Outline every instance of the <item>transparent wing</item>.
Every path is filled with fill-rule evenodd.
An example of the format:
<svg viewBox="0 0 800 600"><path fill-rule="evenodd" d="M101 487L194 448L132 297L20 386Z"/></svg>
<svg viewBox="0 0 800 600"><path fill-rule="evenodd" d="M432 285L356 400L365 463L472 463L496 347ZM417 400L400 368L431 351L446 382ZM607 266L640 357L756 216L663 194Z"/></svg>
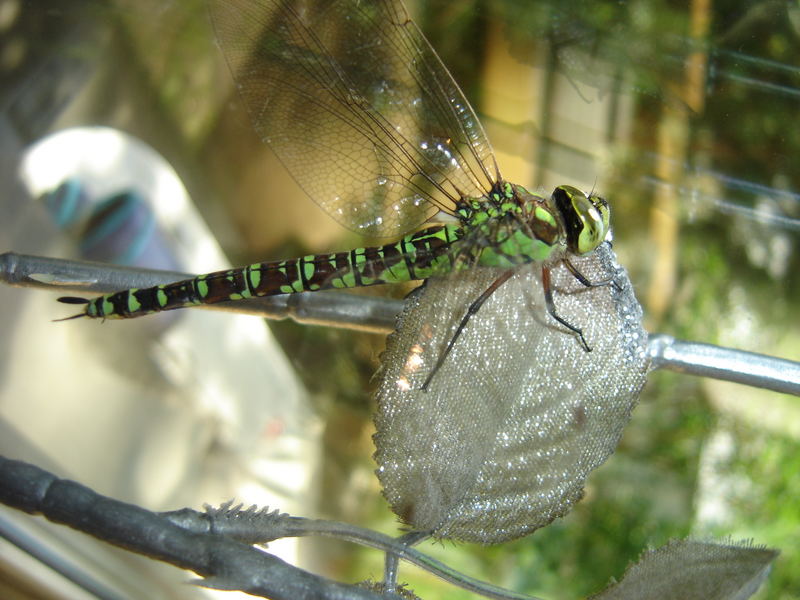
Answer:
<svg viewBox="0 0 800 600"><path fill-rule="evenodd" d="M427 393L419 388L469 305L498 275L483 268L428 281L421 292L412 296L381 360L375 435L378 475L393 510L415 529L432 530L436 536L491 544L523 536L564 514L581 497L586 477L612 453L644 383L647 369L646 335L641 325L641 311L624 270L616 264L606 244L593 255L572 261L590 280L601 280L613 272L621 291L609 286L586 289L562 266L553 270L558 314L582 328L593 351L587 354L574 336L555 323L544 308L539 265L522 268L487 300L465 329L440 371L435 375Z"/></svg>
<svg viewBox="0 0 800 600"><path fill-rule="evenodd" d="M387 0L332 0L309 3L298 0L209 0L215 33L257 130L309 196L340 223L363 234L381 237L398 235L416 227L439 210L451 210L453 201L462 195L481 196L490 188L495 167L491 147L475 114L438 56L398 2Z"/></svg>

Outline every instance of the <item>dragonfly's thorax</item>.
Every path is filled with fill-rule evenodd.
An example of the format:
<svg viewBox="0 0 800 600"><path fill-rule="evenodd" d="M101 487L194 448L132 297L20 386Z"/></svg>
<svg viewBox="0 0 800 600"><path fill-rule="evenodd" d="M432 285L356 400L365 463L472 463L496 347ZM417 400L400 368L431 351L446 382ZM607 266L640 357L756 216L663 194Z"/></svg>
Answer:
<svg viewBox="0 0 800 600"><path fill-rule="evenodd" d="M547 261L566 249L566 232L557 209L551 200L531 193L521 186L505 182L498 182L486 196L479 198L464 198L457 208L457 213L461 220L467 245L473 249L472 258L479 266L509 267L536 261Z"/></svg>

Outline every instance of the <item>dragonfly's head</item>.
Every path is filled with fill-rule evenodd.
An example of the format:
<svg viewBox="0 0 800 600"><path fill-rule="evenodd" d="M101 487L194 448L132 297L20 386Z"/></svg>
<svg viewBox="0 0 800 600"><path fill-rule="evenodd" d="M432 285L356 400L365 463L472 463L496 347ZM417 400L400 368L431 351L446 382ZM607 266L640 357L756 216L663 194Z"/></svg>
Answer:
<svg viewBox="0 0 800 600"><path fill-rule="evenodd" d="M567 247L570 252L580 255L591 253L605 240L610 228L610 209L606 200L593 193L588 194L572 186L562 185L555 189L552 196L565 224L567 239Z"/></svg>

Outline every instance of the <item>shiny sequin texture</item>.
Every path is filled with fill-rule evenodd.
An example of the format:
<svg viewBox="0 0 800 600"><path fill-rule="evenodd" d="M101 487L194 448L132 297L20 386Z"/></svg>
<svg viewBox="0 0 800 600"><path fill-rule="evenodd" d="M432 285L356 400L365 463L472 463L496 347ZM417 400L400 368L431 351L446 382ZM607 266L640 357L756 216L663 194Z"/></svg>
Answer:
<svg viewBox="0 0 800 600"><path fill-rule="evenodd" d="M389 338L379 375L376 450L377 473L392 509L415 530L430 531L435 537L494 544L524 536L562 516L581 498L587 476L613 453L637 399L648 369L647 336L641 324L642 312L625 271L618 265L608 243L592 254L572 262L592 282L614 276L615 286L584 288L562 264L553 269L556 305L562 317L582 328L592 351L587 353L573 336L546 313L538 265L522 267L482 307L470 321L426 393L419 388L457 326L469 303L498 276L493 269L476 269L429 281L409 299L396 333Z"/></svg>

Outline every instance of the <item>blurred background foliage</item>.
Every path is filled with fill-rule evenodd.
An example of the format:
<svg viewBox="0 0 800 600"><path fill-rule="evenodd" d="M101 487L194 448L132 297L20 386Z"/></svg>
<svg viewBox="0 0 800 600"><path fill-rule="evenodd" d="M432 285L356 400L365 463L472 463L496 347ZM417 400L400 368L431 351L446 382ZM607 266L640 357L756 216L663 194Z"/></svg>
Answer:
<svg viewBox="0 0 800 600"><path fill-rule="evenodd" d="M800 226L800 126L800 5L796 1L540 0L436 0L408 3L410 11L482 117L506 179L545 189L566 181L597 189L612 202L616 249L644 304L648 331L800 360L797 245ZM617 576L645 549L685 535L749 538L783 552L758 598L784 599L800 597L800 552L795 536L800 529L800 405L795 399L735 385L653 372L616 455L590 477L585 498L569 515L525 539L491 548L431 543L424 548L470 575L553 600L586 597ZM52 52L54 44L71 50L63 59L97 68L68 111L48 120L71 91L55 87L48 105L12 107L28 125L30 139L66 124L105 124L125 129L151 144L173 164L234 264L348 248L364 241L339 227L302 193L252 131L212 37L202 0L123 0L65 4L38 0L39 9L27 18L39 34L35 52ZM381 336L276 322L272 327L314 398L327 427L319 479L319 514L395 533L397 522L382 500L372 469L370 380L383 344ZM381 575L382 558L379 553L325 541L308 549L310 563L332 576L353 581ZM400 576L423 598L469 597L404 566ZM25 72L25 64L4 71L2 84L11 85ZM403 297L409 288L363 291Z"/></svg>

